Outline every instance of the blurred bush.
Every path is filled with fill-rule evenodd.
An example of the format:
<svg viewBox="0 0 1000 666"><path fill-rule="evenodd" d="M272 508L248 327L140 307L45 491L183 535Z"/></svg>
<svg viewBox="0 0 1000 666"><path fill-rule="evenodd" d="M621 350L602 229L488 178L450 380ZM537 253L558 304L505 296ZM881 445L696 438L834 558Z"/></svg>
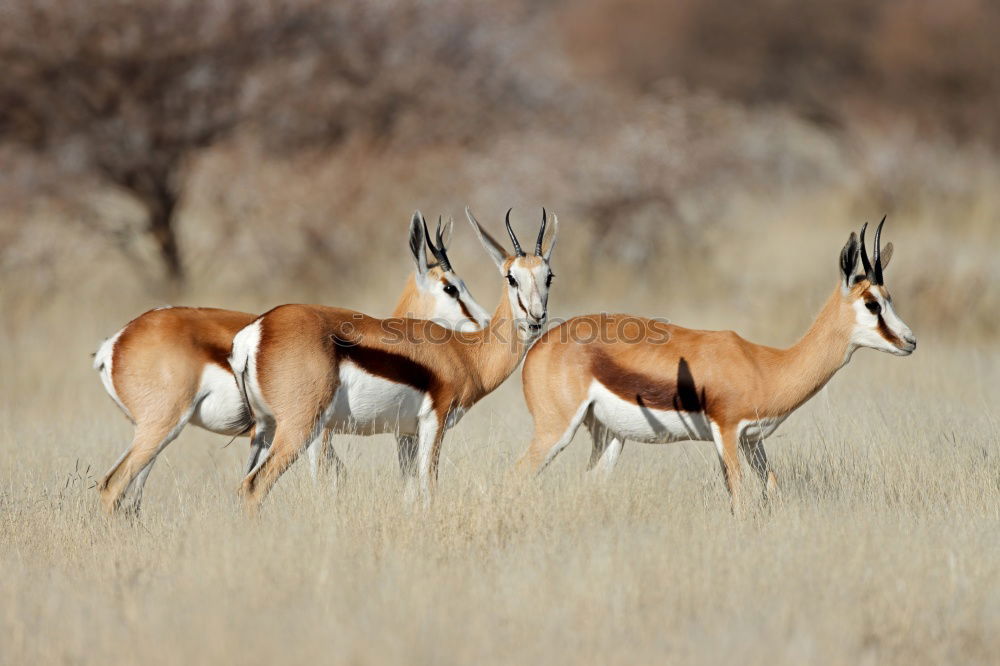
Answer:
<svg viewBox="0 0 1000 666"><path fill-rule="evenodd" d="M695 89L705 89L752 104L788 105L812 120L840 126L854 122L913 122L919 129L944 131L964 141L1000 142L1000 118L995 111L1000 100L1000 55L995 37L1000 33L1000 4L987 0L956 0L948 3L929 0L839 0L832 2L789 0L759 0L737 3L720 0L591 0L568 5L566 31L572 53L583 69L642 90L653 90L664 80L678 80Z"/></svg>
<svg viewBox="0 0 1000 666"><path fill-rule="evenodd" d="M782 300L812 292L830 276L818 258L835 255L847 231L889 212L891 236L900 249L893 287L921 297L912 324L995 336L1000 277L987 249L998 243L997 82L997 8L986 2L819 2L693 0L465 3L456 0L329 3L318 0L95 0L26 0L0 5L0 305L12 327L44 309L92 307L111 320L164 299L254 309L289 300L319 300L376 311L406 272L404 230L411 210L458 215L470 203L484 222L496 224L511 205L517 225L534 225L542 203L564 220L560 244L561 302L577 309L631 309L657 315L708 300L731 319L694 321L698 325L736 325L740 319L780 322ZM461 271L480 250L460 232L454 258ZM797 279L780 279L753 266L781 266Z"/></svg>
<svg viewBox="0 0 1000 666"><path fill-rule="evenodd" d="M0 138L50 155L62 172L90 173L134 196L147 212L146 231L157 245L169 280L180 281L184 275L174 218L183 188L183 171L193 153L214 145L240 128L256 131L269 146L282 150L335 145L351 133L361 133L382 141L411 117L434 117L428 132L471 141L488 129L487 121L503 118L513 99L524 100L514 80L498 67L503 54L476 27L491 11L485 7L474 13L459 2L435 3L433 9L420 2L332 3L310 0L251 2L239 0L98 0L84 4L61 0L6 4L0 36Z"/></svg>

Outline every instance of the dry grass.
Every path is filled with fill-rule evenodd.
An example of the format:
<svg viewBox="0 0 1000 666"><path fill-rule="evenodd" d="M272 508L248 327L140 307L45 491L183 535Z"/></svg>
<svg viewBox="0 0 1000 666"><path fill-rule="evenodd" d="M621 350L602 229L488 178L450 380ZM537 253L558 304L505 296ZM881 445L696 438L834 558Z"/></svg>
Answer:
<svg viewBox="0 0 1000 666"><path fill-rule="evenodd" d="M129 441L130 428L102 391L86 357L101 337L139 307L134 301L105 298L99 308L54 294L50 307L0 333L0 571L0 635L5 663L467 663L720 663L989 663L1000 650L1000 456L996 415L1000 357L995 345L959 347L954 339L922 330L921 349L910 359L863 352L772 438L769 451L783 485L783 502L732 519L711 444L628 445L616 475L605 487L581 479L590 444L584 432L538 483L520 484L506 475L511 462L526 444L530 426L516 375L466 417L445 443L440 498L429 512L404 510L391 438L341 438L337 445L351 472L338 494L312 484L302 463L281 481L259 522L245 519L234 500L246 445L190 429L162 456L150 480L143 514L137 523L102 518L92 485ZM769 306L782 316L762 326L760 298L740 311L726 299L700 303L629 299L628 308L672 314L678 322L728 324L778 344L793 339L827 291L842 233L821 229L798 236L799 257L772 258L763 248L742 257L741 268L764 284L776 261L792 261L808 284L798 298ZM560 266L563 304L586 301L570 276L581 269L566 253ZM827 268L806 260L828 232L833 244ZM898 236L899 253L889 278L914 270ZM897 290L902 316L922 308ZM477 291L485 303L496 291Z"/></svg>

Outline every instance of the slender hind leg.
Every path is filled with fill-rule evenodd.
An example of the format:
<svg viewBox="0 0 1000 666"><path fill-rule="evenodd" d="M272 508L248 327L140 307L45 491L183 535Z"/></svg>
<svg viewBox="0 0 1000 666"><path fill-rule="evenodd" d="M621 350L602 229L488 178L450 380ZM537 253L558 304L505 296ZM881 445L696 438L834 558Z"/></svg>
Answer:
<svg viewBox="0 0 1000 666"><path fill-rule="evenodd" d="M254 514L258 512L261 503L282 473L295 461L305 447L315 438L315 417L291 423L284 422L278 423L273 441L260 461L246 476L241 485L241 491L248 513Z"/></svg>
<svg viewBox="0 0 1000 666"><path fill-rule="evenodd" d="M592 438L593 446L588 468L588 476L597 480L605 480L609 478L615 467L623 446L623 440L613 434L591 414L585 421Z"/></svg>
<svg viewBox="0 0 1000 666"><path fill-rule="evenodd" d="M739 442L749 463L760 479L763 486L763 495L765 499L779 497L779 489L776 477L768 462L763 442L760 438L751 438L743 437Z"/></svg>
<svg viewBox="0 0 1000 666"><path fill-rule="evenodd" d="M577 411L568 418L554 410L540 410L535 419L535 427L533 439L527 450L516 463L518 470L528 474L536 474L541 472L554 458L562 450L569 444L590 409L590 402L585 402L578 407Z"/></svg>
<svg viewBox="0 0 1000 666"><path fill-rule="evenodd" d="M254 430L251 436L251 442L248 460L244 474L249 474L262 460L262 456L270 444L275 424L262 420L254 426Z"/></svg>
<svg viewBox="0 0 1000 666"><path fill-rule="evenodd" d="M157 459L155 455L136 477L127 491L122 501L125 506L123 510L136 516L139 512L145 483Z"/></svg>
<svg viewBox="0 0 1000 666"><path fill-rule="evenodd" d="M142 474L151 462L168 444L174 440L189 420L193 411L191 407L177 420L148 423L140 422L137 426L131 446L119 459L98 484L98 489L104 509L111 514L120 507L123 497L138 475ZM144 475L140 488L145 481Z"/></svg>

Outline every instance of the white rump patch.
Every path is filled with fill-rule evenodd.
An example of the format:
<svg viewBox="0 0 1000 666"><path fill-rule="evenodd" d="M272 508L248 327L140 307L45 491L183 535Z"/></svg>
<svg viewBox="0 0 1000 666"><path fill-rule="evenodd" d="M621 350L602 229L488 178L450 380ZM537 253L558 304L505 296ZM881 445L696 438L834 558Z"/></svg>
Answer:
<svg viewBox="0 0 1000 666"><path fill-rule="evenodd" d="M134 419L119 397L113 383L112 366L115 346L118 340L128 326L120 330L113 336L103 342L94 356L93 367L99 372L102 383L106 391L128 418L134 423Z"/></svg>
<svg viewBox="0 0 1000 666"><path fill-rule="evenodd" d="M240 392L245 392L253 412L258 415L269 412L263 407L256 375L256 356L258 351L261 334L260 327L260 320L258 319L239 331L234 337L232 350L229 359L230 366L237 386Z"/></svg>

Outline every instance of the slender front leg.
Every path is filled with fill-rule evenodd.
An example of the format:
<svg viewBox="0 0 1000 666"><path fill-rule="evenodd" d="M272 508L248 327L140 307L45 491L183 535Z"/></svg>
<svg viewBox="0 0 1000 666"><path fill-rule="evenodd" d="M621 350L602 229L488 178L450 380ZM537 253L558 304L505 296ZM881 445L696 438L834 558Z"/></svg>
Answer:
<svg viewBox="0 0 1000 666"><path fill-rule="evenodd" d="M780 497L778 484L775 474L769 465L762 439L755 437L741 437L740 441L741 447L751 466L760 479L763 486L763 495L765 499L776 499Z"/></svg>
<svg viewBox="0 0 1000 666"><path fill-rule="evenodd" d="M334 488L346 474L346 467L337 454L333 446L333 430L328 428L323 432L322 436L315 439L310 443L307 451L314 483L322 476L330 473L332 467L334 471L333 484Z"/></svg>
<svg viewBox="0 0 1000 666"><path fill-rule="evenodd" d="M714 424L712 426L713 438L716 445L724 477L731 499L731 508L734 515L739 516L743 515L745 511L744 499L741 488L742 484L742 474L738 454L738 437L736 428L730 427L720 427Z"/></svg>
<svg viewBox="0 0 1000 666"><path fill-rule="evenodd" d="M330 483L333 490L338 490L346 477L346 466L337 454L333 444L333 429L327 429L324 433L322 446L323 448L323 453L321 465L321 472L330 476ZM332 467L333 473L329 474Z"/></svg>
<svg viewBox="0 0 1000 666"><path fill-rule="evenodd" d="M417 449L417 481L420 495L425 507L429 507L433 494L436 489L440 452L444 431L442 415L436 410L430 408L418 418Z"/></svg>

